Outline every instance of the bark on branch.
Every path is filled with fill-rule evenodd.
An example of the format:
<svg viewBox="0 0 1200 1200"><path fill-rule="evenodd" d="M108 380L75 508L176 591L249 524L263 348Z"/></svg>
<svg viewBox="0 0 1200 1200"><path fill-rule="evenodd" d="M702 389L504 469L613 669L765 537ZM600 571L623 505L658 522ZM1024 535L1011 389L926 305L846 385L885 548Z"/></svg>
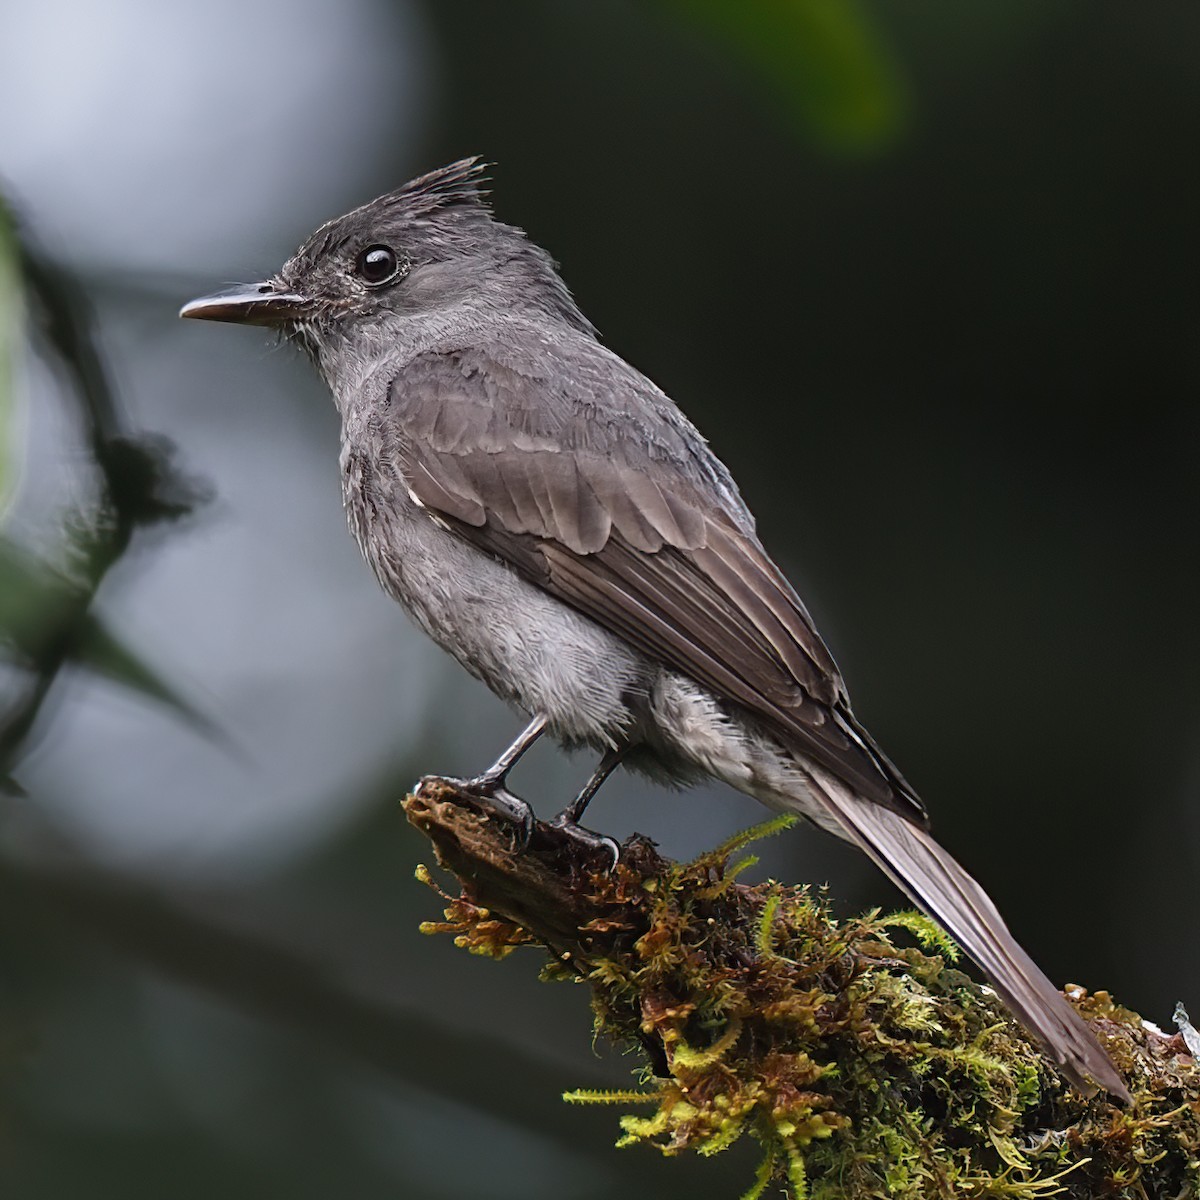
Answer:
<svg viewBox="0 0 1200 1200"><path fill-rule="evenodd" d="M459 880L461 895L446 900L445 920L424 928L449 934L470 951L502 958L524 944L548 951L543 977L584 982L591 986L597 1031L623 1047L640 1046L646 1062L637 1087L622 1093L573 1092L565 1100L647 1108L621 1117L621 1146L647 1142L668 1155L690 1150L713 1155L748 1134L760 1141L764 1156L747 1200L783 1179L794 1197L1079 1197L1181 1198L1200 1195L1200 1075L1182 1037L1162 1033L1103 993L1068 987L1067 997L1094 1026L1135 1095L1130 1109L1114 1108L1103 1095L1086 1100L1066 1087L991 993L951 966L957 950L939 927L916 912L837 922L818 893L777 883L739 884L733 859L753 840L783 826L778 819L685 865L666 860L643 838L630 839L613 871L603 850L592 852L539 821L526 847L509 821L451 780L427 777L404 803L409 820L431 839L439 864Z"/></svg>

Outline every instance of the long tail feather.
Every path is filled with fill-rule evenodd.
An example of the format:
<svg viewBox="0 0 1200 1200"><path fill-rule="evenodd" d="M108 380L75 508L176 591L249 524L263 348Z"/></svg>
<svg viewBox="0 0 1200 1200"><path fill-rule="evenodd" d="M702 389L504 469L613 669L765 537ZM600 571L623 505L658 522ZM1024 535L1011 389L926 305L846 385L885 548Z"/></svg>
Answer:
<svg viewBox="0 0 1200 1200"><path fill-rule="evenodd" d="M1091 1030L1012 936L991 900L971 876L923 830L894 811L858 797L832 778L814 771L812 781L816 797L852 842L862 848L905 894L947 928L988 977L993 987L1023 1024L1040 1041L1069 1080L1088 1096L1099 1086L1128 1104L1129 1091Z"/></svg>

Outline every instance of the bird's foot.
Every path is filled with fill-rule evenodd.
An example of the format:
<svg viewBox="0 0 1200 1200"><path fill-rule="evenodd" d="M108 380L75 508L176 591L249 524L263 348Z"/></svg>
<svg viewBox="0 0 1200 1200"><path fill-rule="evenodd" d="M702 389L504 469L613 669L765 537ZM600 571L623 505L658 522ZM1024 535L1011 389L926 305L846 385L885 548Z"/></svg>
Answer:
<svg viewBox="0 0 1200 1200"><path fill-rule="evenodd" d="M529 847L537 822L532 808L526 801L509 791L505 785L505 775L489 771L471 778L432 776L421 780L417 788L418 792L425 783L435 783L469 795L477 799L496 816L511 825L515 832L517 849L524 850ZM562 842L570 842L590 856L602 850L608 860L607 870L611 872L620 861L620 846L614 839L582 827L577 820L578 802L566 808L549 822L541 826L542 833L551 832Z"/></svg>
<svg viewBox="0 0 1200 1200"><path fill-rule="evenodd" d="M590 853L603 850L610 860L607 869L610 873L615 869L620 859L620 846L612 837L598 834L579 825L571 817L570 810L565 810L548 823L549 827L568 840L573 841Z"/></svg>
<svg viewBox="0 0 1200 1200"><path fill-rule="evenodd" d="M528 803L507 789L504 776L485 773L469 779L447 778L446 783L479 799L498 816L516 828L518 848L523 849L528 846L535 825L535 813Z"/></svg>

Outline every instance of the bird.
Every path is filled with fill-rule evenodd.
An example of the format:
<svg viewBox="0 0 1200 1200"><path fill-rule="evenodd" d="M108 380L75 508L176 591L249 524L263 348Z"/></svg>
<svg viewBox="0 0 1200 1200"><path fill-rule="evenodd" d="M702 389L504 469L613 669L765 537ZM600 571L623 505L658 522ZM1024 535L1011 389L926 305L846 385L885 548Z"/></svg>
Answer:
<svg viewBox="0 0 1200 1200"><path fill-rule="evenodd" d="M595 772L555 821L564 834L598 842L579 822L600 785L620 764L677 786L715 778L781 812L796 813L861 849L910 899L948 929L1069 1082L1089 1097L1099 1089L1128 1104L1129 1090L1095 1035L1012 935L986 892L930 834L927 811L914 789L854 715L843 678L800 597L759 540L755 520L730 473L675 402L604 343L571 295L551 255L492 210L486 162L473 156L445 165L320 226L275 276L191 300L181 317L272 327L307 354L328 386L341 419L341 481L349 527L383 588L437 644L529 721L518 737L470 786L510 816L530 821L530 808L506 789L508 771L541 736L600 755Z"/></svg>

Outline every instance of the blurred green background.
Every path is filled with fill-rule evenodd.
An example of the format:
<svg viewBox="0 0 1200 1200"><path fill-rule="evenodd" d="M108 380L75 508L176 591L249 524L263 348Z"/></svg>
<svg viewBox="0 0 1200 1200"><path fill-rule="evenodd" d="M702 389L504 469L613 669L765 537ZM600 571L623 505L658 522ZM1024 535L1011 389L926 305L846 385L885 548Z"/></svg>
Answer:
<svg viewBox="0 0 1200 1200"><path fill-rule="evenodd" d="M256 331L179 324L178 304L219 284L272 272L315 224L444 161L478 152L493 161L496 210L549 248L609 344L665 386L726 460L839 659L861 716L926 799L940 837L975 871L1052 977L1102 987L1164 1024L1177 998L1200 1008L1193 933L1200 790L1197 174L1200 9L1191 3L772 0L407 0L216 0L204 6L12 2L0 47L0 187L13 215L0 222L0 778L0 1194L18 1197L561 1197L735 1195L748 1183L754 1155L676 1164L613 1147L616 1113L565 1107L563 1088L626 1085L633 1062L591 1043L583 990L537 984L535 955L486 964L415 931L439 906L411 873L429 854L396 803L417 774L479 770L517 729L517 720L424 641L377 589L342 525L334 410L309 367ZM646 832L676 857L696 852L762 815L751 801L715 787L673 796L618 775L589 814L608 833ZM847 911L896 899L876 871L825 836L801 829L769 845L762 869L787 880L827 881ZM590 767L540 747L515 782L546 813L570 795Z"/></svg>

